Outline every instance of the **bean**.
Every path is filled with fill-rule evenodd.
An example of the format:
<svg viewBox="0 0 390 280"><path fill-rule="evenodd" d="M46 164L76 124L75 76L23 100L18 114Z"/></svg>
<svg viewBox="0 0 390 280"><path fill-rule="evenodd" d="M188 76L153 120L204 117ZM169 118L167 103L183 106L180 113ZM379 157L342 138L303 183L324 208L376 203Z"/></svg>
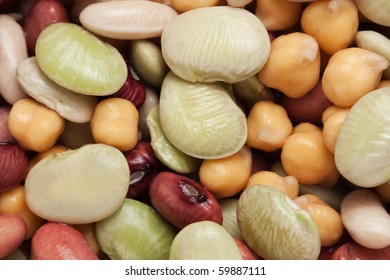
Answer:
<svg viewBox="0 0 390 280"><path fill-rule="evenodd" d="M64 129L65 123L64 119L59 114L34 100L30 98L23 98L15 103L10 112L8 125L11 135L26 149L39 152L45 151L53 146Z"/></svg>
<svg viewBox="0 0 390 280"><path fill-rule="evenodd" d="M123 151L126 151L134 148L138 140L138 124L139 116L135 105L126 99L118 98L109 98L99 102L95 108L90 124L93 137L97 143L102 143L111 145Z"/></svg>
<svg viewBox="0 0 390 280"><path fill-rule="evenodd" d="M10 104L14 104L19 100L28 96L19 85L16 79L16 74L19 63L28 57L26 43L22 27L10 16L1 13L0 18L0 72L2 73L0 76L0 95Z"/></svg>
<svg viewBox="0 0 390 280"><path fill-rule="evenodd" d="M252 107L247 118L248 133L247 144L250 147L269 152L274 151L282 147L286 139L293 131L293 126L284 108L281 106L271 101L259 101Z"/></svg>
<svg viewBox="0 0 390 280"><path fill-rule="evenodd" d="M367 189L358 189L352 191L345 196L342 202L340 211L343 224L353 239L359 244L367 248L376 249L381 249L390 246L390 217L383 205L378 195L372 191Z"/></svg>
<svg viewBox="0 0 390 280"><path fill-rule="evenodd" d="M323 119L322 117L323 127L322 131L324 139L324 142L327 148L333 153L334 153L337 137L343 123L349 111L349 108L341 108L335 105L334 105L327 108L323 113Z"/></svg>
<svg viewBox="0 0 390 280"><path fill-rule="evenodd" d="M252 159L251 151L248 146L244 146L236 153L227 157L219 159L207 159L202 162L199 171L199 178L200 182L214 194L218 198L230 197L238 193L243 190L250 175Z"/></svg>
<svg viewBox="0 0 390 280"><path fill-rule="evenodd" d="M269 87L279 90L291 98L298 98L303 96L315 86L319 79L320 71L320 50L317 42L313 36L300 32L294 32L286 35L282 35L274 39L271 44L271 53L265 65L258 74L259 81Z"/></svg>
<svg viewBox="0 0 390 280"><path fill-rule="evenodd" d="M26 231L26 226L22 218L17 215L9 214L0 214L0 259L5 258L17 249L21 245L25 238L27 230Z"/></svg>
<svg viewBox="0 0 390 280"><path fill-rule="evenodd" d="M358 30L359 19L358 18L358 10L353 0L329 0L325 1L317 1L309 4L304 10L301 19L301 25L304 32L313 36L317 40L320 47L326 54L333 54L340 50L349 47L353 41Z"/></svg>

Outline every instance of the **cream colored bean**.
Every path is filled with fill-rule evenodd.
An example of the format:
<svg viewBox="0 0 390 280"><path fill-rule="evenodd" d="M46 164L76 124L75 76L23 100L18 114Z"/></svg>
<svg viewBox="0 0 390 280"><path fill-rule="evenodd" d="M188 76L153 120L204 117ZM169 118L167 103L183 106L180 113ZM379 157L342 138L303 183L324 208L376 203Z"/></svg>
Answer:
<svg viewBox="0 0 390 280"><path fill-rule="evenodd" d="M149 1L115 1L113 2L106 2L96 3L89 5L80 13L79 20L84 27L96 34L110 38L121 39L146 39L161 36L162 31L167 23L177 16L177 12L169 6L155 2Z"/></svg>
<svg viewBox="0 0 390 280"><path fill-rule="evenodd" d="M28 95L29 95L37 101L45 105L49 108L55 111L64 118L72 122L81 123L89 122L93 114L94 109L97 103L97 98L94 96L83 95L78 93L73 92L60 86L49 79L40 69L36 61L35 57L31 57L26 59L19 64L17 74L17 79L20 84Z"/></svg>
<svg viewBox="0 0 390 280"><path fill-rule="evenodd" d="M365 30L363 31L359 31L356 35L355 40L358 47L372 51L382 56L388 60L386 61L390 61L390 39L378 32L370 30ZM388 67L383 71L382 76L383 78L390 79L390 67Z"/></svg>
<svg viewBox="0 0 390 280"><path fill-rule="evenodd" d="M353 239L362 246L373 249L379 249L384 248L390 245L390 217L376 192L366 189L356 189L347 194L342 201L340 212L343 224Z"/></svg>
<svg viewBox="0 0 390 280"><path fill-rule="evenodd" d="M355 3L362 14L371 21L381 25L388 26L390 26L390 1L386 0L374 0L376 1L368 0L354 0Z"/></svg>
<svg viewBox="0 0 390 280"><path fill-rule="evenodd" d="M22 27L10 15L0 14L0 74L0 94L8 103L13 104L19 100L28 96L19 85L16 78L17 68L19 63L28 57L27 48L24 33Z"/></svg>

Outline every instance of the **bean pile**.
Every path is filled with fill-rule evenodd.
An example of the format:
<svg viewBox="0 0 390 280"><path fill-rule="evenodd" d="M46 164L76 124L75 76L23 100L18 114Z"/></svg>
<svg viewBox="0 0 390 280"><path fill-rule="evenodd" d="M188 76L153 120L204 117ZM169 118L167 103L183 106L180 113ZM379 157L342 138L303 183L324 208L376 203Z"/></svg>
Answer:
<svg viewBox="0 0 390 280"><path fill-rule="evenodd" d="M102 0L4 0L0 5L0 259L46 260L61 259L119 260L188 259L291 260L390 259L390 2L386 0L219 0L197 1L173 0L128 1Z"/></svg>

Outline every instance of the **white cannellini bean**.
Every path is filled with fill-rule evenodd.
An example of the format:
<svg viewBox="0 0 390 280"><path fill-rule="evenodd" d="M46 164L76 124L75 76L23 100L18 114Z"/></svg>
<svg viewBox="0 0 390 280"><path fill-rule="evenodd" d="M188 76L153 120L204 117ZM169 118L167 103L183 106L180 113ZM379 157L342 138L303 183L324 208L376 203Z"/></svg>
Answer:
<svg viewBox="0 0 390 280"><path fill-rule="evenodd" d="M28 57L26 42L23 30L20 24L15 19L8 15L2 14L0 17L0 86L0 93L8 103L13 104L20 99L27 97L27 95L20 86L16 78L17 68L20 62Z"/></svg>

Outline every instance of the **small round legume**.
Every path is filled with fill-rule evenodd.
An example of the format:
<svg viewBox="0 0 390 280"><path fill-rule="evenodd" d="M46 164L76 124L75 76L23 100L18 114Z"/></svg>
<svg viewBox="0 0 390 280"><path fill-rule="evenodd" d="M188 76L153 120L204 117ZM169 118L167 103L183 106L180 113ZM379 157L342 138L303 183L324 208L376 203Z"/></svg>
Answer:
<svg viewBox="0 0 390 280"><path fill-rule="evenodd" d="M64 129L65 123L64 119L54 111L30 98L23 98L15 103L10 111L8 124L11 135L26 149L39 152L45 151L54 146L60 135Z"/></svg>
<svg viewBox="0 0 390 280"><path fill-rule="evenodd" d="M259 101L252 107L247 118L248 136L246 144L250 147L270 152L281 148L286 139L293 131L293 126L284 108L272 101Z"/></svg>
<svg viewBox="0 0 390 280"><path fill-rule="evenodd" d="M136 107L128 100L120 98L107 98L96 105L90 124L93 137L97 143L102 143L111 145L123 151L126 151L134 148L138 140L138 124L139 116Z"/></svg>
<svg viewBox="0 0 390 280"><path fill-rule="evenodd" d="M279 90L288 96L294 98L298 98L303 96L315 86L319 79L320 71L320 51L317 41L311 36L301 32L294 32L286 35L282 35L273 40L271 44L271 53L265 65L258 74L259 80L265 85Z"/></svg>

